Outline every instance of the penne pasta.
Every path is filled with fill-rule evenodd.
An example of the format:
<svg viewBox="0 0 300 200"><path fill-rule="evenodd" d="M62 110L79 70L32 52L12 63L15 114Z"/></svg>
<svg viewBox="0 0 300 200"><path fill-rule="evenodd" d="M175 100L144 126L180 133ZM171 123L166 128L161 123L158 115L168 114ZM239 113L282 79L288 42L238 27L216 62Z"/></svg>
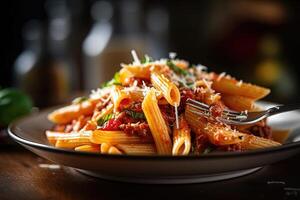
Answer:
<svg viewBox="0 0 300 200"><path fill-rule="evenodd" d="M74 138L82 136L80 135L82 134L78 132L74 133L69 133L59 132L51 131L47 130L46 132L46 136L49 142L49 143L54 144L55 144L58 139L69 138Z"/></svg>
<svg viewBox="0 0 300 200"><path fill-rule="evenodd" d="M70 122L74 119L76 119L81 116L84 115L91 115L93 112L97 104L100 100L99 99L95 99L93 100L87 100L77 104L73 104L59 109L54 111L48 115L48 119L52 122L58 124L65 124Z"/></svg>
<svg viewBox="0 0 300 200"><path fill-rule="evenodd" d="M233 130L229 127L224 126L224 125L208 122L206 125L206 126L203 131L208 137L209 141L213 144L219 146L235 144L242 142L245 138L244 137L245 134L239 132L235 130Z"/></svg>
<svg viewBox="0 0 300 200"><path fill-rule="evenodd" d="M121 90L120 87L116 86L115 85L112 89L112 93L111 94L112 100L114 107L114 112L115 112L119 111L121 106L124 107L124 106L128 106L130 104L131 100L129 94Z"/></svg>
<svg viewBox="0 0 300 200"><path fill-rule="evenodd" d="M102 154L122 154L122 152L117 148L116 147L106 143L102 143L101 146L100 150Z"/></svg>
<svg viewBox="0 0 300 200"><path fill-rule="evenodd" d="M108 151L108 154L119 154L119 155L123 153L116 148L117 147L111 146Z"/></svg>
<svg viewBox="0 0 300 200"><path fill-rule="evenodd" d="M193 112L193 108L189 106L187 106L185 114L185 116L191 127L195 133L201 134L205 134L209 140L212 144L222 146L222 145L226 145L235 144L240 142L243 141L243 134L237 131L232 130L230 127L227 127L219 123L213 123L206 120L202 117L200 117L196 114Z"/></svg>
<svg viewBox="0 0 300 200"><path fill-rule="evenodd" d="M218 79L218 75L213 81L212 88L218 92L231 95L234 95L246 97L256 100L260 99L264 97L270 93L269 89L258 86L252 84L239 82L236 80L231 78L223 77Z"/></svg>
<svg viewBox="0 0 300 200"><path fill-rule="evenodd" d="M122 83L122 85L128 85L130 80L130 78L134 77L134 74L129 71L128 69L124 68L123 67L120 71L119 78L120 76L119 80L120 78L120 83Z"/></svg>
<svg viewBox="0 0 300 200"><path fill-rule="evenodd" d="M117 144L116 147L122 151L127 154L134 155L152 155L156 154L156 150L154 144Z"/></svg>
<svg viewBox="0 0 300 200"><path fill-rule="evenodd" d="M152 63L147 63L149 64L135 65L123 65L124 72L123 70L122 74L124 76L128 76L145 79L150 79L151 73L153 71L158 71L164 67L166 66L166 64ZM124 78L121 79L124 80Z"/></svg>
<svg viewBox="0 0 300 200"><path fill-rule="evenodd" d="M226 106L233 110L238 111L245 111L245 110L249 111L253 109L254 107L254 101L253 99L241 96L233 95L223 95L222 98L223 101Z"/></svg>
<svg viewBox="0 0 300 200"><path fill-rule="evenodd" d="M185 120L183 116L180 116L179 121L179 129L175 128L174 127L173 136L173 142L172 155L188 155L190 151L191 147L191 138L190 131L191 131L186 120Z"/></svg>
<svg viewBox="0 0 300 200"><path fill-rule="evenodd" d="M266 138L259 137L252 135L247 134L243 134L243 137L244 139L240 144L242 148L242 149L247 150L251 150L263 148L272 147L280 146L281 145L280 143L269 139L264 139Z"/></svg>
<svg viewBox="0 0 300 200"><path fill-rule="evenodd" d="M202 134L202 131L205 127L206 122L207 124L207 120L203 117L198 117L200 116L195 113L196 112L195 108L191 107L192 106L187 105L185 111L185 118L187 121L193 132L197 134Z"/></svg>
<svg viewBox="0 0 300 200"><path fill-rule="evenodd" d="M55 146L56 147L60 148L73 149L76 147L84 145L90 145L91 143L89 139L89 137L81 136L77 137L63 138L60 138L56 141Z"/></svg>
<svg viewBox="0 0 300 200"><path fill-rule="evenodd" d="M72 104L56 110L49 114L48 119L55 124L52 129L46 131L46 136L50 144L56 147L88 152L98 152L102 154L157 155L171 155L176 156L207 153L216 149L226 151L250 150L277 146L281 144L267 138L272 138L272 131L265 120L250 125L236 126L222 122L221 117L227 117L223 113L226 108L237 111L255 111L260 109L254 102L270 93L269 89L237 80L224 73L218 74L207 72L204 66L198 65L190 65L186 60L175 59L176 54L171 53L169 58L154 61L151 57L147 56L140 60L136 51L131 51L134 61L129 64L121 64L122 69L114 75L113 79L92 91L89 97L75 99ZM199 115L198 110L190 106L188 98L207 105L207 110L202 110L203 115Z"/></svg>
<svg viewBox="0 0 300 200"><path fill-rule="evenodd" d="M89 145L84 145L76 147L75 146L75 151L91 152L95 152L95 153L99 152L100 154L100 146L98 145L91 144Z"/></svg>
<svg viewBox="0 0 300 200"><path fill-rule="evenodd" d="M161 91L164 97L168 102L170 104L173 106L180 105L180 94L179 90L175 84L170 81L163 75L156 73L158 72L153 72L151 75L151 82L155 88L159 91Z"/></svg>
<svg viewBox="0 0 300 200"><path fill-rule="evenodd" d="M127 134L122 131L110 131L97 130L93 131L90 137L90 140L92 143L99 144L105 143L113 145L118 144L133 144L146 143L153 142L149 139L143 139L137 136Z"/></svg>
<svg viewBox="0 0 300 200"><path fill-rule="evenodd" d="M142 66L132 65L127 65L123 67L130 72L134 77L148 79L150 78L151 71L150 70L151 66L150 65L144 66L140 67Z"/></svg>
<svg viewBox="0 0 300 200"><path fill-rule="evenodd" d="M143 111L150 128L153 137L155 142L156 147L158 154L171 154L172 145L170 137L168 132L168 128L159 109L155 93L155 91L153 88L149 90L142 103L142 109Z"/></svg>

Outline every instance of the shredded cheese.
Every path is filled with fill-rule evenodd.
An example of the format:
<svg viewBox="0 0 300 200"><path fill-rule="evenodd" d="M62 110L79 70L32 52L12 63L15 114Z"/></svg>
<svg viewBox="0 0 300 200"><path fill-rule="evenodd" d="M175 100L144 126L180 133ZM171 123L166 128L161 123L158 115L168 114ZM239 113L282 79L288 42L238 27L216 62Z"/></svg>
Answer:
<svg viewBox="0 0 300 200"><path fill-rule="evenodd" d="M226 74L226 72L221 72L223 73L220 73L217 79L217 81L220 81Z"/></svg>
<svg viewBox="0 0 300 200"><path fill-rule="evenodd" d="M100 99L104 97L105 95L110 94L110 90L111 88L109 87L105 87L107 88L101 88L103 89L98 88L95 90L91 90L91 93L89 97L92 99Z"/></svg>
<svg viewBox="0 0 300 200"><path fill-rule="evenodd" d="M176 128L179 129L179 125L178 112L178 108L177 110L178 106L176 102L174 108L175 106L175 112L176 124Z"/></svg>
<svg viewBox="0 0 300 200"><path fill-rule="evenodd" d="M132 54L134 60L134 64L137 65L141 65L141 63L139 59L135 50L131 50L131 54Z"/></svg>
<svg viewBox="0 0 300 200"><path fill-rule="evenodd" d="M199 64L197 64L196 67L197 70L202 71L206 71L207 69L207 67L203 65Z"/></svg>
<svg viewBox="0 0 300 200"><path fill-rule="evenodd" d="M214 92L215 91L211 89L212 81L207 81L206 79L202 79L203 83L205 84L207 88L210 92Z"/></svg>
<svg viewBox="0 0 300 200"><path fill-rule="evenodd" d="M241 79L236 85L239 87L241 87L243 83L243 81Z"/></svg>
<svg viewBox="0 0 300 200"><path fill-rule="evenodd" d="M169 55L170 60L171 59L175 59L177 55L177 53L175 52L170 52Z"/></svg>

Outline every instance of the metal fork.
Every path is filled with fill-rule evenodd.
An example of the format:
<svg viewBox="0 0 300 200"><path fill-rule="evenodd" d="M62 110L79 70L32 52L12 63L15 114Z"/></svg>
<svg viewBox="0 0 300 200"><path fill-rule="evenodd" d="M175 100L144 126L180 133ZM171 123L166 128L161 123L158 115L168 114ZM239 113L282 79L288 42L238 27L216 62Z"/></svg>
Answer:
<svg viewBox="0 0 300 200"><path fill-rule="evenodd" d="M281 113L286 112L293 111L299 109L300 109L300 104L298 104L293 105L281 105L275 106L263 111L253 112L238 112L230 110L225 109L220 117L217 118L218 120L227 124L236 125L240 125L253 124L270 116ZM210 106L206 104L200 102L189 98L188 100L187 98L186 104L194 108L196 108L189 111L193 113L194 113L198 115L206 117L210 117L211 115L210 110Z"/></svg>

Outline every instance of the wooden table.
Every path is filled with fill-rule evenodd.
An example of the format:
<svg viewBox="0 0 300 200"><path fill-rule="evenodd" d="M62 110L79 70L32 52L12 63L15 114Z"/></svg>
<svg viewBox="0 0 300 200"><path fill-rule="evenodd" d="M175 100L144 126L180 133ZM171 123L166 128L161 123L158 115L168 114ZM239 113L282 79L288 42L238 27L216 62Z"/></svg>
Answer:
<svg viewBox="0 0 300 200"><path fill-rule="evenodd" d="M169 199L179 199L183 200L198 199L252 199L300 199L300 155L279 163L264 168L250 175L234 179L224 181L201 184L171 185L148 185L123 183L108 181L91 177L81 174L75 170L64 166L58 166L58 168L52 169L41 167L50 162L37 156L26 150L20 147L0 147L0 200L9 199L103 199L107 200L112 199Z"/></svg>

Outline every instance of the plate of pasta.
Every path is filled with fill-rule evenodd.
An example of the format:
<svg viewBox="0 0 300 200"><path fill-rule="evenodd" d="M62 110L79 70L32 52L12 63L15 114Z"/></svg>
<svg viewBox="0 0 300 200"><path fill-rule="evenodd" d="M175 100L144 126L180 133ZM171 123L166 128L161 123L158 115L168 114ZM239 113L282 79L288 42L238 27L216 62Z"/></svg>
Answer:
<svg viewBox="0 0 300 200"><path fill-rule="evenodd" d="M192 65L187 61L176 58L174 54L170 54L170 58L155 60L146 55L140 60L136 53L132 51L134 61L129 64L121 64L121 68L112 79L91 92L88 96L75 98L69 105L53 108L28 116L13 123L9 129L10 136L26 148L43 157L57 163L72 167L82 172L90 175L113 180L144 183L189 183L214 181L241 176L256 171L261 167L289 157L298 153L300 149L299 132L300 113L296 111L285 114L278 115L251 125L233 126L222 122L217 118L224 109L247 112L263 109L274 104L258 101L270 93L269 89L238 80L225 73L210 72L203 65ZM196 115L186 103L187 99L192 99L209 105L210 117ZM289 131L276 132L275 129L289 129Z"/></svg>

